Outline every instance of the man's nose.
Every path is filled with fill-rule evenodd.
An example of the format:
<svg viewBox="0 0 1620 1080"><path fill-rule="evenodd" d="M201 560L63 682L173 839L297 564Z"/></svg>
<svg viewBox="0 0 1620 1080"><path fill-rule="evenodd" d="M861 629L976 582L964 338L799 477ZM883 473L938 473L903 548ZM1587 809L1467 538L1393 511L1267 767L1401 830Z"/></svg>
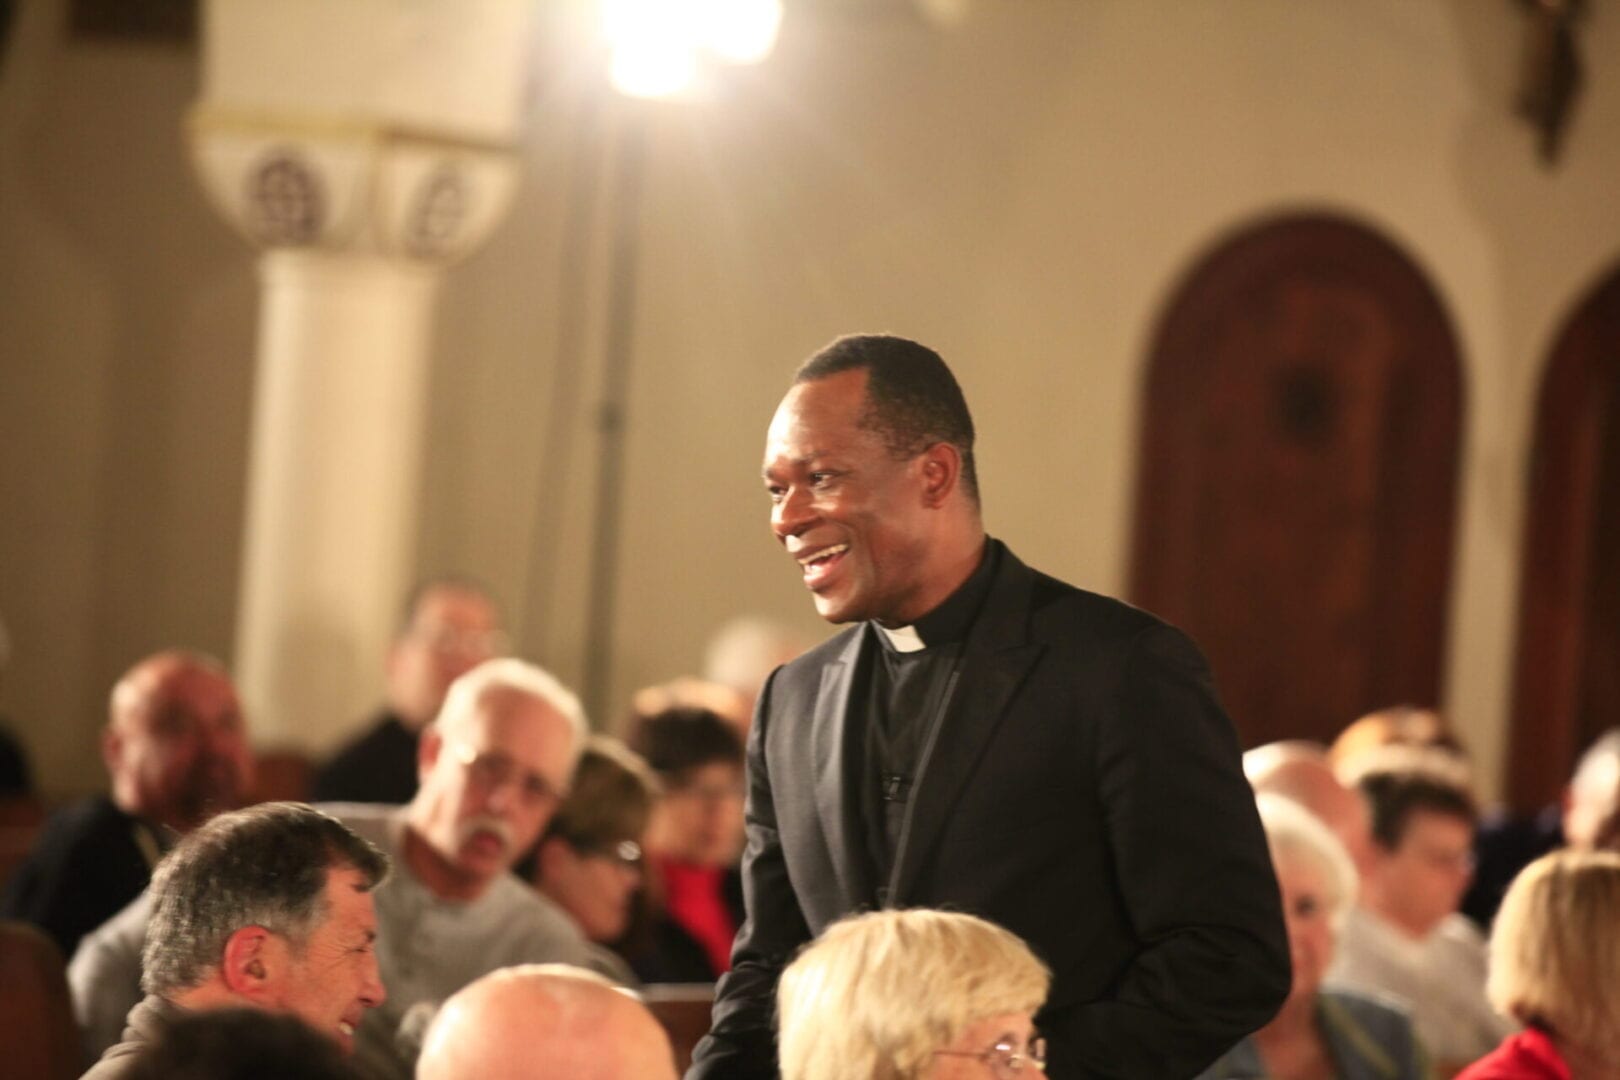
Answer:
<svg viewBox="0 0 1620 1080"><path fill-rule="evenodd" d="M380 978L380 973L376 957L374 953L368 956L364 982L361 991L360 999L363 1005L368 1008L374 1008L382 1004L386 1000L387 994L386 989Z"/></svg>
<svg viewBox="0 0 1620 1080"><path fill-rule="evenodd" d="M772 528L777 537L784 540L805 530L813 521L815 516L813 506L807 492L795 487L787 491L780 500L773 504L772 513Z"/></svg>

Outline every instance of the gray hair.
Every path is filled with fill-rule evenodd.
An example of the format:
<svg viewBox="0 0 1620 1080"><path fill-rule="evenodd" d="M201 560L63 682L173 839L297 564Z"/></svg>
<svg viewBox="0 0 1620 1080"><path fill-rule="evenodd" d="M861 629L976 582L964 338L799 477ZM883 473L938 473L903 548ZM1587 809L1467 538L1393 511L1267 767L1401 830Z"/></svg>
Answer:
<svg viewBox="0 0 1620 1080"><path fill-rule="evenodd" d="M471 669L452 683L435 723L442 733L469 719L487 694L502 691L515 692L541 701L561 715L573 729L573 755L576 762L589 736L589 725L579 698L553 675L536 665L519 659L507 657L488 660Z"/></svg>
<svg viewBox="0 0 1620 1080"><path fill-rule="evenodd" d="M142 956L142 989L161 997L201 984L221 963L228 938L243 927L259 926L285 937L297 951L327 915L325 893L328 872L349 867L362 873L367 890L376 886L388 873L389 858L336 819L300 803L269 803L218 816L189 835L160 863L151 884L152 903Z"/></svg>
<svg viewBox="0 0 1620 1080"><path fill-rule="evenodd" d="M1314 868L1327 892L1330 921L1336 931L1341 929L1356 899L1359 879L1355 866L1344 845L1324 822L1300 804L1282 795L1261 792L1255 799L1274 865L1282 859L1297 860Z"/></svg>

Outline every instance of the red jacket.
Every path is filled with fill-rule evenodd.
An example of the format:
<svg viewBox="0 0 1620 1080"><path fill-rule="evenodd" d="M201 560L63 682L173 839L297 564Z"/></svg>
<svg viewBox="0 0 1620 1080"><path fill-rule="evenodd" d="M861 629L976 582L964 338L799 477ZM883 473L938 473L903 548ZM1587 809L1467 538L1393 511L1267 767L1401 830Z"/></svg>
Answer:
<svg viewBox="0 0 1620 1080"><path fill-rule="evenodd" d="M1461 1071L1453 1080L1570 1080L1571 1073L1547 1034L1533 1028L1505 1038L1494 1051Z"/></svg>

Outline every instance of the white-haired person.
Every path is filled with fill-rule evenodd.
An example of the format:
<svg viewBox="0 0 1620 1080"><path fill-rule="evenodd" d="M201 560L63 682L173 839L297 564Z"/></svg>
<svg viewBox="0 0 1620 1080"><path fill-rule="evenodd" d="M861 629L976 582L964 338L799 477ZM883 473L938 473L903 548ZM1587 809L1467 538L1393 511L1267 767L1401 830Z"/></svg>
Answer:
<svg viewBox="0 0 1620 1080"><path fill-rule="evenodd" d="M1530 864L1510 885L1493 927L1487 993L1495 1009L1527 1026L1524 1030L1508 1036L1499 1047L1458 1074L1457 1080L1610 1080L1620 1076L1620 853L1571 850L1551 853Z"/></svg>
<svg viewBox="0 0 1620 1080"><path fill-rule="evenodd" d="M1299 1080L1312 1077L1345 1080L1421 1080L1428 1075L1427 1058L1400 1003L1352 991L1323 988L1323 977L1332 962L1338 933L1354 902L1358 885L1356 869L1341 840L1323 823L1298 803L1277 795L1260 794L1257 802L1282 896L1293 973L1290 994L1275 1017L1200 1074L1199 1080Z"/></svg>
<svg viewBox="0 0 1620 1080"><path fill-rule="evenodd" d="M1044 1071L1044 1044L1032 1020L1048 993L1051 975L1046 967L1017 936L974 915L928 910L890 910L857 915L833 924L785 969L778 988L779 1054L782 1080L1024 1080Z"/></svg>

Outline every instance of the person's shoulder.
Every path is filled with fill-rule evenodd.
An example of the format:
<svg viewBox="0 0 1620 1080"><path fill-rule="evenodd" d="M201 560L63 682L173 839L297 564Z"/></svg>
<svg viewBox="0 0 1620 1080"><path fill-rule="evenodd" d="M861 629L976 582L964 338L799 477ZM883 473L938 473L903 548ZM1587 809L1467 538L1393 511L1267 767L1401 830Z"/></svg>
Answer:
<svg viewBox="0 0 1620 1080"><path fill-rule="evenodd" d="M1322 990L1318 997L1318 1010L1322 1026L1335 1050L1335 1056L1345 1063L1350 1077L1372 1075L1404 1078L1419 1075L1424 1070L1423 1054L1416 1036L1409 1006L1404 1000L1386 993L1364 989L1352 990L1340 987ZM1355 1063L1371 1066L1371 1073Z"/></svg>
<svg viewBox="0 0 1620 1080"><path fill-rule="evenodd" d="M1411 1005L1404 998L1385 992L1362 988L1333 987L1320 990L1319 999L1325 1011L1336 1012L1339 1016L1349 1018L1364 1027L1393 1032L1411 1031Z"/></svg>
<svg viewBox="0 0 1620 1080"><path fill-rule="evenodd" d="M780 684L795 684L808 680L819 682L820 673L828 664L841 660L853 639L865 631L865 623L857 623L844 628L780 667L774 674L773 682Z"/></svg>

